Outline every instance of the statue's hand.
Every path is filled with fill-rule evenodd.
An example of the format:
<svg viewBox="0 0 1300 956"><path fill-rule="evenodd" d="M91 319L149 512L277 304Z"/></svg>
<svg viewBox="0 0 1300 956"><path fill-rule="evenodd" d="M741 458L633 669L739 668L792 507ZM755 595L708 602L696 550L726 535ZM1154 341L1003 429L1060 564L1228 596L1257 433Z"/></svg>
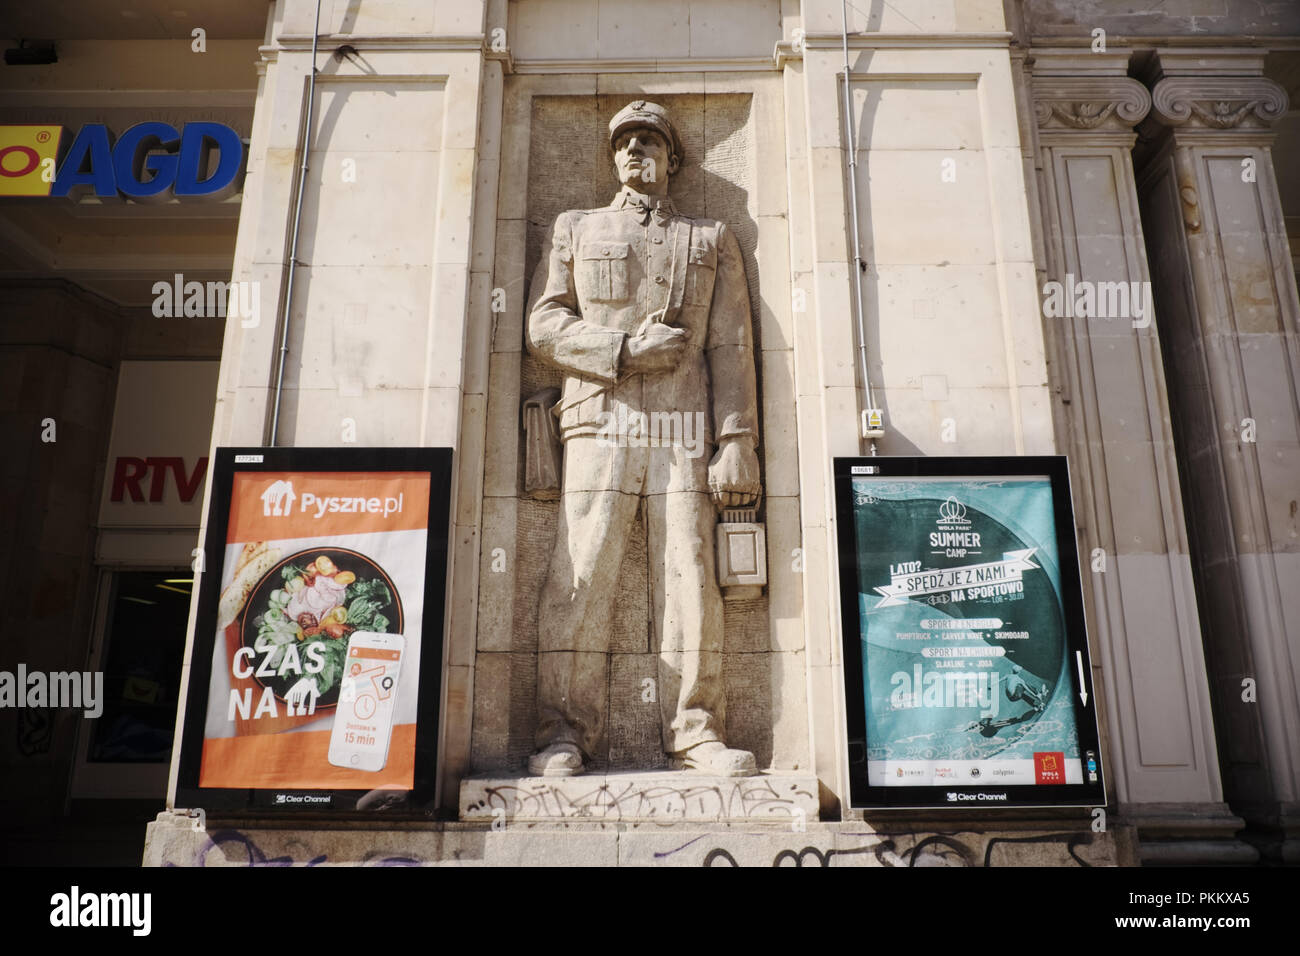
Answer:
<svg viewBox="0 0 1300 956"><path fill-rule="evenodd" d="M638 334L630 336L625 340L621 354L620 371L629 374L651 374L675 369L683 359L689 334L688 330L667 325L660 322L648 322Z"/></svg>
<svg viewBox="0 0 1300 956"><path fill-rule="evenodd" d="M708 478L713 500L717 507L745 507L754 503L761 492L760 473L758 457L748 438L739 437L730 439L725 439L708 467Z"/></svg>

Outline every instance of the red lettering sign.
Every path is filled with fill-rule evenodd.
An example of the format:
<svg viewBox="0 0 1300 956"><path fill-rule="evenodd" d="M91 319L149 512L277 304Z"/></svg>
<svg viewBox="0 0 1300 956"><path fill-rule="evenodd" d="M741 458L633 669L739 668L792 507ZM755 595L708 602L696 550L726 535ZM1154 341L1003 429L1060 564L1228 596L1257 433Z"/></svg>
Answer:
<svg viewBox="0 0 1300 956"><path fill-rule="evenodd" d="M139 487L140 480L147 474L148 466L144 459L129 457L119 457L115 463L113 483L110 500L114 502L119 502L123 500L124 491L129 491L131 501L140 502L145 499Z"/></svg>
<svg viewBox="0 0 1300 956"><path fill-rule="evenodd" d="M182 459L175 459L175 470L176 482L181 500L185 502L190 502L197 492L205 474L209 459L205 456L199 459L191 476L187 479L184 474Z"/></svg>
<svg viewBox="0 0 1300 956"><path fill-rule="evenodd" d="M199 459L191 474L186 474L183 458L177 457L155 457L146 458L130 457L118 457L114 465L113 480L110 496L111 502L121 502L127 494L132 502L144 502L145 496L140 484L146 476L150 477L148 501L155 503L162 502L166 489L168 472L172 472L181 502L187 503L193 500L198 491L206 472L209 460L206 456Z"/></svg>

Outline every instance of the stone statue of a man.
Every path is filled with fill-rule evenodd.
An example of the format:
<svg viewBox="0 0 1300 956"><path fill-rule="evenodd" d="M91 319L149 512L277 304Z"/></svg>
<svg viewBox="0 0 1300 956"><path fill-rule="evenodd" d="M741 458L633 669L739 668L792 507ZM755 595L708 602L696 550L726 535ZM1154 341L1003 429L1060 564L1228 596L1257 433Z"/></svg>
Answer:
<svg viewBox="0 0 1300 956"><path fill-rule="evenodd" d="M652 619L657 648L663 746L674 768L740 777L756 772L752 753L726 748L722 660L724 619L715 563L717 508L750 506L761 493L750 307L742 257L736 238L723 222L681 215L666 194L670 176L679 168L682 152L678 134L662 105L637 100L616 114L608 127L621 189L608 207L564 212L557 218L533 282L527 337L532 354L566 373L557 413L564 448L561 504L556 542L539 610L537 751L529 761L530 773L554 777L581 773L605 730L611 610L625 592L620 570L639 504L645 507Z"/></svg>

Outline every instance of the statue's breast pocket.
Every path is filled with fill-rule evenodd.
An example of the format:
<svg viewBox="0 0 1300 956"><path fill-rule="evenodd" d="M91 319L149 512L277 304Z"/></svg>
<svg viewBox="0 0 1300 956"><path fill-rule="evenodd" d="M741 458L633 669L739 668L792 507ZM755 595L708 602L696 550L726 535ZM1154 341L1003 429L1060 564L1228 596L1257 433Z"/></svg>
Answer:
<svg viewBox="0 0 1300 956"><path fill-rule="evenodd" d="M579 299L589 301L625 301L629 295L629 243L609 240L586 241L579 250L577 280Z"/></svg>
<svg viewBox="0 0 1300 956"><path fill-rule="evenodd" d="M708 306L711 301L715 281L717 262L717 250L715 245L703 242L692 242L689 249L685 300L687 305Z"/></svg>

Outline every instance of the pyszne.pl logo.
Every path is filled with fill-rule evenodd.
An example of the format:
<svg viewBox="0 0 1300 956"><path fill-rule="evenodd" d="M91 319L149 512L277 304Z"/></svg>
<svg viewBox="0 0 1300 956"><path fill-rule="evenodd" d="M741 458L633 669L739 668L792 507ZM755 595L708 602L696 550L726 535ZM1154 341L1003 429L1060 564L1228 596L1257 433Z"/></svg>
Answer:
<svg viewBox="0 0 1300 956"><path fill-rule="evenodd" d="M399 493L396 497L320 496L308 491L297 494L291 481L280 479L270 484L260 495L264 517L286 517L292 514L294 501L299 500L299 512L311 514L314 519L322 518L326 513L359 514L375 514L386 518L393 514L401 514L404 506L404 493Z"/></svg>

